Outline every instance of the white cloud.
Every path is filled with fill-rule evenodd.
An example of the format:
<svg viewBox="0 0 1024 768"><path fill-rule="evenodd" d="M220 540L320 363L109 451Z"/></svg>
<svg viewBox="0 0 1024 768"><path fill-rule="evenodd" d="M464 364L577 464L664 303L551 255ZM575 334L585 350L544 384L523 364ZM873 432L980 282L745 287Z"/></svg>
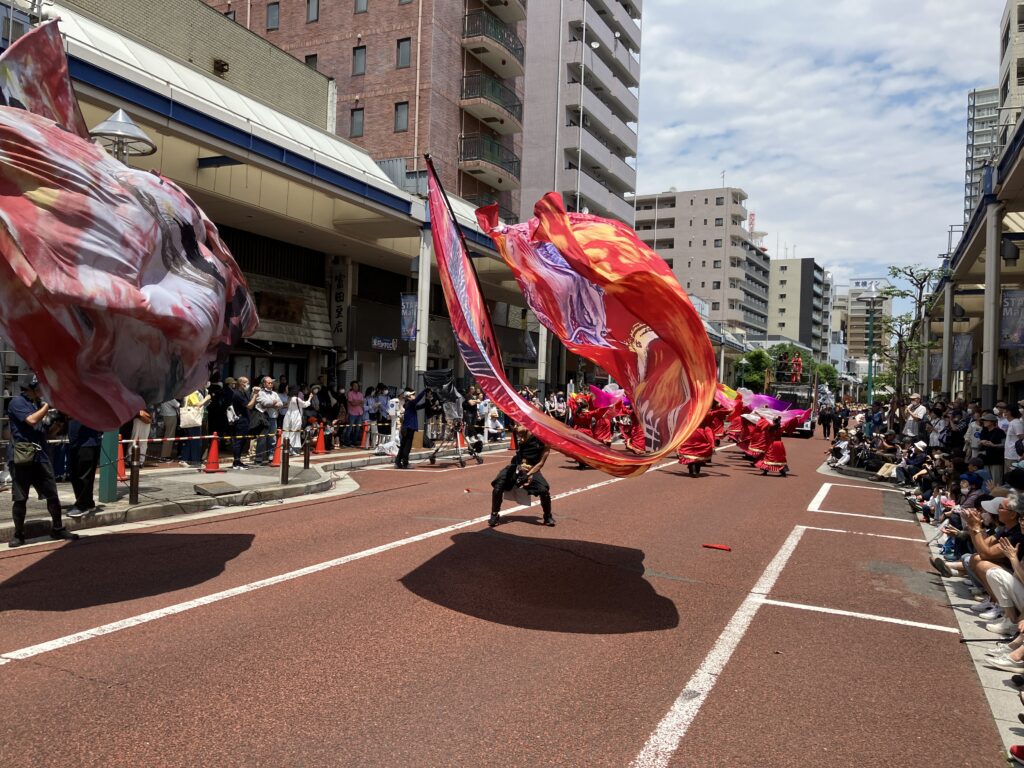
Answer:
<svg viewBox="0 0 1024 768"><path fill-rule="evenodd" d="M798 246L799 257L814 257L841 278L884 275L888 264L937 264L936 256L946 250L948 225L962 223L967 91L995 85L998 78L999 24L1005 0L926 0L914 3L877 0L748 0L740 4L708 0L644 0L638 191L717 187L724 169L728 185L744 187L774 256L776 240Z"/></svg>

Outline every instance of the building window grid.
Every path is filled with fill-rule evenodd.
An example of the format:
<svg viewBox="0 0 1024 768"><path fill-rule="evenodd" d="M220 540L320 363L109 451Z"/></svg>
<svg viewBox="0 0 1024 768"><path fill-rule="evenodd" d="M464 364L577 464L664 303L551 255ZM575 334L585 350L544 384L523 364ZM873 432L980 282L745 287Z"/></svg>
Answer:
<svg viewBox="0 0 1024 768"><path fill-rule="evenodd" d="M364 110L361 108L355 108L350 110L350 127L349 136L352 138L363 136L364 126Z"/></svg>

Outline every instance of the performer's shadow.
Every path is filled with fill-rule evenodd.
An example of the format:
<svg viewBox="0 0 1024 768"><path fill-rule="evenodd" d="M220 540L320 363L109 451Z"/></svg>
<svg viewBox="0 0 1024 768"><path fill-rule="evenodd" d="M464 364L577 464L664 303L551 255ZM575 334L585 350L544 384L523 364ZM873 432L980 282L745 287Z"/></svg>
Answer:
<svg viewBox="0 0 1024 768"><path fill-rule="evenodd" d="M644 576L644 554L641 550L583 541L534 538L514 535L499 528L453 535L451 546L400 579L404 586L420 597L457 612L500 624L536 630L589 634L615 634L663 630L678 626L679 616L673 601L658 594Z"/></svg>
<svg viewBox="0 0 1024 768"><path fill-rule="evenodd" d="M254 539L253 534L186 534L162 532L149 533L107 534L83 539L52 550L0 583L0 613L10 610L62 612L162 595L196 586L212 579L224 572L227 563L249 549ZM5 562L16 567L16 557Z"/></svg>

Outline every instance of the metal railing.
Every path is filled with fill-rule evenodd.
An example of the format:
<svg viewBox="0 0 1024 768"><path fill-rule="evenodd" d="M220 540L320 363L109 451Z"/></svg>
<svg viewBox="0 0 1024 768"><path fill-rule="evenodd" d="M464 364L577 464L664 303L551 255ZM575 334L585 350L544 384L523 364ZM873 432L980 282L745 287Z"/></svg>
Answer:
<svg viewBox="0 0 1024 768"><path fill-rule="evenodd" d="M499 218L507 224L514 224L519 223L519 217L512 210L500 205L496 199L491 198L481 195L469 195L464 198L466 202L479 208L489 205L498 204L498 208Z"/></svg>
<svg viewBox="0 0 1024 768"><path fill-rule="evenodd" d="M483 36L488 37L504 47L522 64L524 59L524 48L522 43L511 27L489 12L484 10L476 10L468 13L464 19L464 25L463 38Z"/></svg>
<svg viewBox="0 0 1024 768"><path fill-rule="evenodd" d="M460 161L483 160L501 168L518 180L520 176L520 159L515 153L492 138L482 135L467 135L460 138Z"/></svg>
<svg viewBox="0 0 1024 768"><path fill-rule="evenodd" d="M519 122L522 122L523 105L515 91L491 76L481 73L465 75L463 80L462 93L462 99L483 98L501 107Z"/></svg>

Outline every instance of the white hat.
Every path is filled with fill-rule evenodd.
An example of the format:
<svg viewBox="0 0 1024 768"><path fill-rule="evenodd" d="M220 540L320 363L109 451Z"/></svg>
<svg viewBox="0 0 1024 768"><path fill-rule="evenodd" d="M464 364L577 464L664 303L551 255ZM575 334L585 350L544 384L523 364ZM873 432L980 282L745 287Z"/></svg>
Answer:
<svg viewBox="0 0 1024 768"><path fill-rule="evenodd" d="M999 509L1003 498L993 498L981 502L980 505L982 509L992 515L998 515Z"/></svg>
<svg viewBox="0 0 1024 768"><path fill-rule="evenodd" d="M913 445L918 449L923 451L927 449L927 444L923 441L918 441Z"/></svg>

